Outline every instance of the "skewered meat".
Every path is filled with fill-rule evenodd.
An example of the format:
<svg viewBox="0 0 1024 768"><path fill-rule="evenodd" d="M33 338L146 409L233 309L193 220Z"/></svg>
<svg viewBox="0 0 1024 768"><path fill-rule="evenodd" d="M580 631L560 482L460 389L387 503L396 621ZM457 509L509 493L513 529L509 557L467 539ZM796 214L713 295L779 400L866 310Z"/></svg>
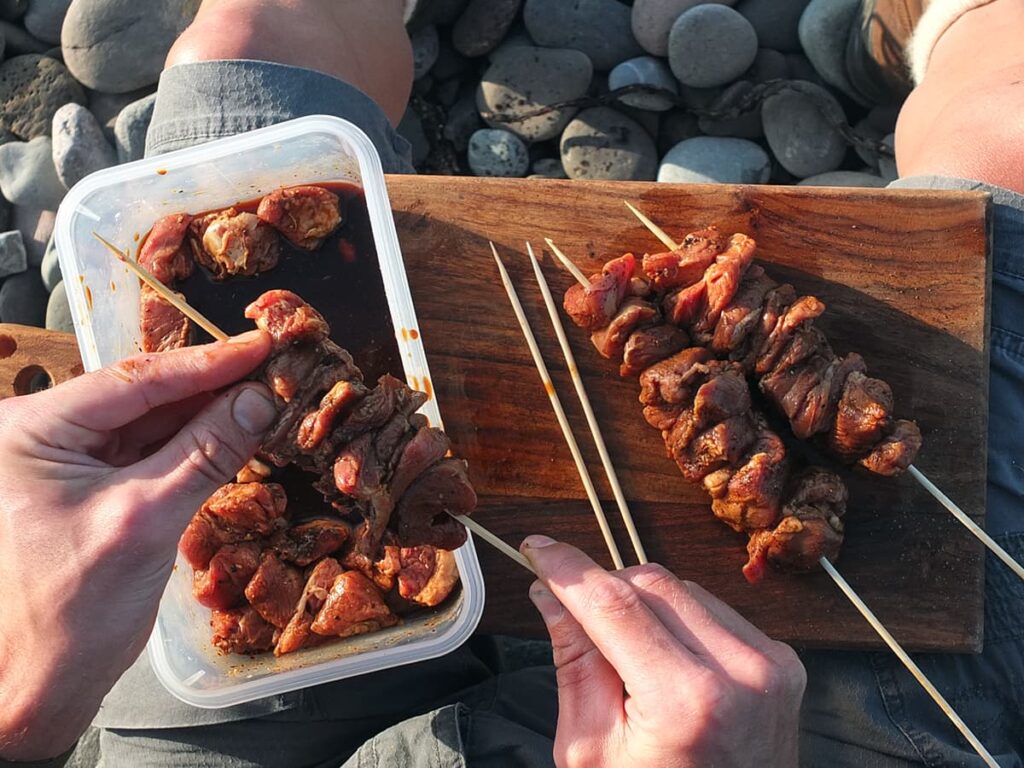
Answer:
<svg viewBox="0 0 1024 768"><path fill-rule="evenodd" d="M577 324L587 330L595 330L605 327L611 321L627 293L636 264L633 254L627 254L606 263L600 275L591 275L589 288L578 285L573 286L566 292L564 304L566 310Z"/></svg>
<svg viewBox="0 0 1024 768"><path fill-rule="evenodd" d="M274 647L274 638L277 631L273 625L265 621L251 605L239 608L227 610L216 610L212 612L211 625L213 629L213 644L224 653L253 654L267 651Z"/></svg>
<svg viewBox="0 0 1024 768"><path fill-rule="evenodd" d="M890 431L892 419L893 396L888 384L878 379L871 378L859 372L854 372L847 378L840 401L833 431L829 436L829 444L837 454L850 458L857 458L865 454Z"/></svg>
<svg viewBox="0 0 1024 768"><path fill-rule="evenodd" d="M373 631L397 624L398 618L388 608L374 584L358 571L346 571L336 578L324 603L310 627L314 633L328 636L347 637Z"/></svg>
<svg viewBox="0 0 1024 768"><path fill-rule="evenodd" d="M282 633L274 649L274 654L278 656L323 642L325 638L312 632L311 627L313 621L322 607L335 581L344 572L337 560L328 557L319 561L310 572L298 603L291 618Z"/></svg>
<svg viewBox="0 0 1024 768"><path fill-rule="evenodd" d="M300 425L297 439L300 446L307 451L315 449L330 432L338 418L363 397L367 394L368 390L361 382L341 380L335 383L323 398L318 409L305 417Z"/></svg>
<svg viewBox="0 0 1024 768"><path fill-rule="evenodd" d="M278 190L265 196L260 203L257 213L259 219L275 228L296 246L308 250L316 250L322 243L342 222L339 197L325 188L315 186L297 186Z"/></svg>
<svg viewBox="0 0 1024 768"><path fill-rule="evenodd" d="M192 219L191 215L178 213L165 216L156 222L147 237L138 255L138 263L162 283L169 286L175 281L189 277L193 270L193 262L185 241Z"/></svg>
<svg viewBox="0 0 1024 768"><path fill-rule="evenodd" d="M274 343L275 351L282 349L288 345L303 342L315 342L327 339L330 330L326 322L318 312L294 293L284 290L272 290L263 294L245 309L245 317L255 321L257 327L271 335Z"/></svg>
<svg viewBox="0 0 1024 768"><path fill-rule="evenodd" d="M406 562L408 548L403 548L402 553L402 569L399 573L399 592L402 597L427 607L437 606L449 596L460 579L454 554L449 551L433 548L429 548L433 553L433 558L428 567L417 568L414 579ZM429 576L423 584L422 579L429 572ZM428 548L412 548L418 552Z"/></svg>
<svg viewBox="0 0 1024 768"><path fill-rule="evenodd" d="M282 628L286 627L295 611L303 590L304 580L299 570L282 562L272 551L268 550L263 552L256 569L244 589L244 596L264 620L277 627Z"/></svg>
<svg viewBox="0 0 1024 768"><path fill-rule="evenodd" d="M476 494L468 478L465 462L457 459L445 459L424 472L409 488L399 502L394 512L397 523L396 528L400 541L407 546L429 545L448 550L455 550L467 541L465 527L451 518L449 514L468 515L475 509L477 501Z"/></svg>
<svg viewBox="0 0 1024 768"><path fill-rule="evenodd" d="M885 476L894 476L900 474L909 467L922 443L920 431L915 423L905 420L900 420L895 423L892 432L875 445L871 452L860 460L860 464L875 473Z"/></svg>
<svg viewBox="0 0 1024 768"><path fill-rule="evenodd" d="M201 605L214 609L227 609L237 605L243 596L247 584L260 564L260 549L257 544L250 542L223 545L210 560L206 570L196 570L193 575L193 595Z"/></svg>
<svg viewBox="0 0 1024 768"><path fill-rule="evenodd" d="M689 345L689 337L685 332L671 325L661 324L635 331L629 336L622 354L623 360L619 374L623 377L637 375L645 369L680 351Z"/></svg>
<svg viewBox="0 0 1024 768"><path fill-rule="evenodd" d="M148 285L143 285L140 290L140 328L143 352L163 352L188 346L191 342L192 332L191 321L175 307L169 303Z"/></svg>
<svg viewBox="0 0 1024 768"><path fill-rule="evenodd" d="M311 520L295 525L274 535L270 541L270 545L280 558L301 567L306 566L327 555L333 554L342 547L351 535L349 526L340 520L329 518Z"/></svg>
<svg viewBox="0 0 1024 768"><path fill-rule="evenodd" d="M724 247L724 240L716 228L709 228L686 235L678 251L643 256L642 271L655 291L664 293L680 287L689 286L700 280Z"/></svg>
<svg viewBox="0 0 1024 768"><path fill-rule="evenodd" d="M602 355L607 358L614 358L622 355L629 336L638 328L657 320L660 311L653 304L631 296L622 304L617 313L608 325L592 334L592 340L595 346Z"/></svg>
<svg viewBox="0 0 1024 768"><path fill-rule="evenodd" d="M181 538L179 548L192 567L199 570L206 569L214 555L224 545L253 540L266 536L283 527L287 499L281 486L273 483L249 483L245 484L229 484L221 487L207 500L193 517Z"/></svg>
<svg viewBox="0 0 1024 768"><path fill-rule="evenodd" d="M190 241L195 261L209 270L216 281L232 276L250 276L272 269L277 265L281 248L277 234L274 229L262 221L254 214L231 208L194 219L190 226L192 237Z"/></svg>

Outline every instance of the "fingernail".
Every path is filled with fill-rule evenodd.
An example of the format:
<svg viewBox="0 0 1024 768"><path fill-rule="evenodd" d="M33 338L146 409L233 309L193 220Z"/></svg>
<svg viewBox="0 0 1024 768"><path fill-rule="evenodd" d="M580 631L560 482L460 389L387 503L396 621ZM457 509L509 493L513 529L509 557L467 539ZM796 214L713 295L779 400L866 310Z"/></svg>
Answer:
<svg viewBox="0 0 1024 768"><path fill-rule="evenodd" d="M238 344L243 344L252 343L260 339L263 333L259 329L255 329L229 338L227 343Z"/></svg>
<svg viewBox="0 0 1024 768"><path fill-rule="evenodd" d="M563 606L551 592L539 581L535 581L531 586L529 592L529 597L541 615L546 624L550 625L556 623L560 620L564 610Z"/></svg>
<svg viewBox="0 0 1024 768"><path fill-rule="evenodd" d="M237 424L250 433L255 435L262 434L270 425L276 417L277 412L273 403L256 388L245 388L237 395L232 406L232 415Z"/></svg>
<svg viewBox="0 0 1024 768"><path fill-rule="evenodd" d="M556 543L556 541L548 536L540 535L530 535L522 543L520 548L521 550L530 549L538 549L549 546Z"/></svg>

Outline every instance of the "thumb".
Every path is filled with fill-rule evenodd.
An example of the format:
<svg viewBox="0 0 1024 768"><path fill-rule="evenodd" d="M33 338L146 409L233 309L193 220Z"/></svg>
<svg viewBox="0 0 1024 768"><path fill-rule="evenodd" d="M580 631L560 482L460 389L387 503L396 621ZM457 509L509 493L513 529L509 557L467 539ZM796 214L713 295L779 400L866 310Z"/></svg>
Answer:
<svg viewBox="0 0 1024 768"><path fill-rule="evenodd" d="M149 503L165 511L161 518L169 524L183 527L203 502L219 487L229 482L256 451L266 430L276 417L277 412L266 386L249 383L234 388L219 396L190 421L156 453L134 466L130 472L136 481L145 483L145 494Z"/></svg>

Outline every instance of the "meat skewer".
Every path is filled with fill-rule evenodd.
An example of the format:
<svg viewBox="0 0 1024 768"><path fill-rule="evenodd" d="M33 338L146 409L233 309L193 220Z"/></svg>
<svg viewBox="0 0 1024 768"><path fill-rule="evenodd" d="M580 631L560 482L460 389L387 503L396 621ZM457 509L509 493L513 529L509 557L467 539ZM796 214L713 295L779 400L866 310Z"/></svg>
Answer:
<svg viewBox="0 0 1024 768"><path fill-rule="evenodd" d="M907 472L972 534L982 542L986 547L1021 579L1024 580L1024 566L1016 560L931 481L912 463L907 466ZM678 251L681 247L672 238L628 201L623 202L649 230L658 239L672 251ZM548 240L556 255L566 266L573 263ZM570 270L579 281L580 270L573 264Z"/></svg>
<svg viewBox="0 0 1024 768"><path fill-rule="evenodd" d="M623 569L624 564L586 466L572 432L547 368L530 327L515 289L492 241L490 246L499 270L501 279L558 421L577 468L614 565L617 570Z"/></svg>

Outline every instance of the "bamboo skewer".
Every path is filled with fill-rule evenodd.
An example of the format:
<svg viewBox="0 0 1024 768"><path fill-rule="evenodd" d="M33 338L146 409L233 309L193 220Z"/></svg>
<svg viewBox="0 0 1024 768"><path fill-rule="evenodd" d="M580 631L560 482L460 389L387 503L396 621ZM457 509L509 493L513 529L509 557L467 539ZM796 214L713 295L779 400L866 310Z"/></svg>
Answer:
<svg viewBox="0 0 1024 768"><path fill-rule="evenodd" d="M555 302L550 291L549 286L533 251L531 243L527 242L527 249L538 284L567 365L571 377L612 491L639 563L644 564L649 562L638 533L591 405L570 346Z"/></svg>
<svg viewBox="0 0 1024 768"><path fill-rule="evenodd" d="M604 512L557 393L554 388L550 375L528 322L513 284L492 241L490 246L505 289L530 351L537 369L573 458L616 570L625 567L622 558L614 539Z"/></svg>
<svg viewBox="0 0 1024 768"><path fill-rule="evenodd" d="M586 276L555 244L551 238L545 238L546 244L550 247L552 251L565 267L575 278L578 282L586 288L590 288L591 285L589 280Z"/></svg>
<svg viewBox="0 0 1024 768"><path fill-rule="evenodd" d="M998 764L973 732L914 661L833 565L823 556L819 562L835 583L929 695L990 768L999 768Z"/></svg>
<svg viewBox="0 0 1024 768"><path fill-rule="evenodd" d="M173 293L142 266L127 258L127 253L122 251L97 233L93 232L94 236L133 271L139 278L152 287L180 311L199 325L220 342L230 338L213 323L192 307L182 298ZM486 529L477 522L464 515L448 514L456 520L507 556L531 572L535 573L532 567L524 556L497 536Z"/></svg>
<svg viewBox="0 0 1024 768"><path fill-rule="evenodd" d="M218 341L224 341L228 339L227 335L156 278L147 270L136 262L129 258L127 251L122 251L109 241L94 231L93 236L98 240L139 278L156 292L165 300L198 325Z"/></svg>
<svg viewBox="0 0 1024 768"><path fill-rule="evenodd" d="M996 542L991 537L914 465L910 465L907 472L968 530L973 535L1020 578L1024 581L1024 566L1013 558L1007 551ZM656 237L673 250L677 250L678 246L655 224L629 202L624 201L626 205L649 230ZM563 263L571 261L562 254Z"/></svg>

